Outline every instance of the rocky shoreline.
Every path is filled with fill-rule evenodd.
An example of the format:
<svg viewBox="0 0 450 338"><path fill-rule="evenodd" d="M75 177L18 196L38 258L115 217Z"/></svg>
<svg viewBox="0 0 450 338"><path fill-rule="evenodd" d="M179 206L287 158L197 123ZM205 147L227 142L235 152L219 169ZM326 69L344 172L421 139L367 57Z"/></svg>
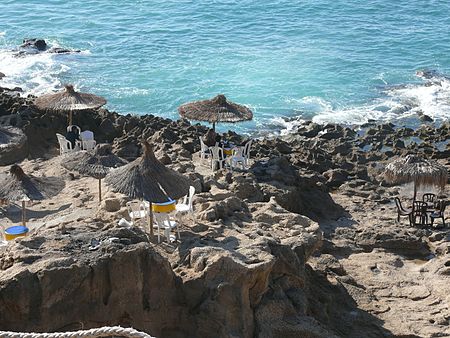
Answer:
<svg viewBox="0 0 450 338"><path fill-rule="evenodd" d="M387 185L382 178L383 166L394 157L411 153L424 155L450 167L450 122L437 126L427 123L415 130L388 124L370 124L357 129L331 124L323 126L307 121L289 135L255 140L252 150L252 167L246 171L211 171L198 161L199 140L208 128L182 120L174 121L154 116L122 115L104 110L77 113L73 120L83 129L93 130L97 142L111 143L115 154L131 161L141 154L140 138L147 138L154 144L157 158L192 179L196 189L196 223L185 220L181 240L177 245L157 244L149 240L140 228L120 228L116 221L126 214L126 197L109 192L99 207L96 201L96 188L91 179L64 170L59 164L56 133L64 133L68 116L37 111L32 105L32 97L24 98L11 91L0 90L0 125L23 133L22 151L9 151L6 158L6 145L0 146L0 170L7 170L9 164L18 163L33 173L62 176L67 180L66 189L56 198L34 204L31 213L32 235L0 249L0 309L0 330L33 331L63 331L113 324L129 325L158 337L423 337L450 335L450 229L419 229L397 222L392 198L402 193L402 188ZM14 223L18 211L11 207L2 219L5 224ZM92 237L103 241L99 251L89 251L88 245ZM238 144L245 138L229 131L223 137Z"/></svg>

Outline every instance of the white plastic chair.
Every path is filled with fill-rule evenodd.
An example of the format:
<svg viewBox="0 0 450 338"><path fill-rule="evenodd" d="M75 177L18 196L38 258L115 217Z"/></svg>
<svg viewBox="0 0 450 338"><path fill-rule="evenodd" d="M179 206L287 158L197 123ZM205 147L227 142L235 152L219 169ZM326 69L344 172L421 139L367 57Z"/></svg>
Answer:
<svg viewBox="0 0 450 338"><path fill-rule="evenodd" d="M186 213L190 215L191 216L193 221L195 222L195 217L193 207L193 200L195 193L195 188L192 186L190 186L189 191L189 195L185 196L183 202L176 205L176 210L177 214L182 214Z"/></svg>
<svg viewBox="0 0 450 338"><path fill-rule="evenodd" d="M158 231L157 233L158 239L158 243L160 243L160 229L164 229L164 234L166 238L168 243L170 243L170 231L175 228L178 236L178 239L180 239L180 234L179 227L177 222L173 220L170 220L169 214L167 213L154 213L154 220L156 224L155 224Z"/></svg>
<svg viewBox="0 0 450 338"><path fill-rule="evenodd" d="M236 147L232 149L232 155L229 157L227 159L231 168L232 169L238 165L239 164L241 164L243 170L245 169L246 165L247 162L244 154L245 150L245 147Z"/></svg>
<svg viewBox="0 0 450 338"><path fill-rule="evenodd" d="M96 145L96 141L94 139L94 134L92 131L86 130L80 133L80 138L83 150L89 150L87 151L94 149Z"/></svg>
<svg viewBox="0 0 450 338"><path fill-rule="evenodd" d="M254 140L250 139L244 146L243 157L244 155L245 162L245 166L249 166L250 164L250 154L252 142Z"/></svg>
<svg viewBox="0 0 450 338"><path fill-rule="evenodd" d="M60 149L60 154L64 154L70 152L74 150L70 141L66 139L63 135L57 133L56 135L57 137Z"/></svg>
<svg viewBox="0 0 450 338"><path fill-rule="evenodd" d="M67 128L67 132L70 132L74 126L78 131L79 136L81 133L81 128L79 126L75 125L69 125Z"/></svg>
<svg viewBox="0 0 450 338"><path fill-rule="evenodd" d="M209 149L208 146L206 146L201 137L199 137L201 149L200 152L200 158L203 160L209 157L210 155Z"/></svg>
<svg viewBox="0 0 450 338"><path fill-rule="evenodd" d="M131 201L126 203L126 205L128 212L130 218L133 223L133 224L142 222L142 220L146 219L147 215L146 208L144 204L142 202L138 201Z"/></svg>
<svg viewBox="0 0 450 338"><path fill-rule="evenodd" d="M211 147L209 148L211 155L211 168L214 172L216 164L217 162L219 166L219 169L222 169L224 166L226 160L225 160L222 147L214 146L216 147Z"/></svg>

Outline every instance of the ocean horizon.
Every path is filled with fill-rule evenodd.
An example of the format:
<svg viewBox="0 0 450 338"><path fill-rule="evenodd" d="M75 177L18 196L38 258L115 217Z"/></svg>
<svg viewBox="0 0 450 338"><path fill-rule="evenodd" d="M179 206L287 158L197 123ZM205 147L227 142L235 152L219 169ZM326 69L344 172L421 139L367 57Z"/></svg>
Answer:
<svg viewBox="0 0 450 338"><path fill-rule="evenodd" d="M253 121L236 124L218 124L218 130L232 129L239 132L289 131L298 121L311 120L320 123L362 124L372 120L410 126L420 124L419 114L428 115L439 123L450 119L450 62L449 56L450 39L445 28L449 26L450 3L434 2L430 4L376 0L366 4L355 1L228 1L224 2L196 1L131 1L121 4L105 1L29 1L7 0L0 5L0 72L7 74L0 82L0 86L24 88L26 94L39 95L61 89L65 83L72 83L79 90L101 95L108 100L106 108L125 114L152 114L174 119L178 118L177 106L190 101L210 98L222 92L231 101L246 105L254 111ZM43 53L17 56L17 48L25 38L44 38L49 46L80 50L80 53L60 54Z"/></svg>

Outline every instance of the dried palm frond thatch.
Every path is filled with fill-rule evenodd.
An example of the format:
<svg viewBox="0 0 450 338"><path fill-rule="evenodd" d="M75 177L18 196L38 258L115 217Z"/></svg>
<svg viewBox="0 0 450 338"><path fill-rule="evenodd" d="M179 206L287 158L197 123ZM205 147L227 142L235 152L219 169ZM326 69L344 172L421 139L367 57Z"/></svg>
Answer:
<svg viewBox="0 0 450 338"><path fill-rule="evenodd" d="M244 106L228 101L224 95L220 94L212 99L208 100L195 101L181 105L178 109L179 112L182 117L190 120L205 121L212 123L215 128L215 123L220 122L232 122L232 123L249 120L253 119L253 114L251 110Z"/></svg>
<svg viewBox="0 0 450 338"><path fill-rule="evenodd" d="M43 95L35 99L34 103L36 107L42 110L53 111L69 111L69 125L72 125L72 112L91 109L96 109L106 104L106 100L102 97L87 93L75 92L73 85L67 84L64 91L57 93Z"/></svg>
<svg viewBox="0 0 450 338"><path fill-rule="evenodd" d="M152 146L147 141L143 141L144 147L144 153L141 157L130 163L117 169L113 170L106 176L105 181L114 191L122 193L131 198L140 199L155 203L161 203L169 201L171 199L178 199L186 195L191 184L190 180L172 169L168 168L156 159Z"/></svg>
<svg viewBox="0 0 450 338"><path fill-rule="evenodd" d="M442 165L435 161L430 160L414 155L408 155L405 157L399 158L386 166L385 171L385 177L388 182L395 183L405 183L414 182L414 201L415 199L418 187L428 185L434 185L443 189L447 183L448 177L448 172L445 166Z"/></svg>
<svg viewBox="0 0 450 338"><path fill-rule="evenodd" d="M37 177L26 175L23 170L19 165L13 165L10 169L9 173L0 175L0 199L11 201L22 201L22 220L25 226L25 201L30 200L42 200L56 195L64 188L65 184L61 178L55 177Z"/></svg>
<svg viewBox="0 0 450 338"><path fill-rule="evenodd" d="M62 158L61 165L68 170L75 170L82 174L90 176L99 180L99 201L101 201L101 181L109 172L111 168L119 167L126 164L127 162L119 157L112 153L112 146L108 144L98 144L93 151L81 151L67 154Z"/></svg>
<svg viewBox="0 0 450 338"><path fill-rule="evenodd" d="M190 180L177 172L167 167L157 160L153 151L153 147L145 140L143 141L144 149L143 156L122 167L113 170L106 176L105 181L115 192L119 192L126 195L131 198L145 200L150 202L150 215L149 224L151 237L153 234L152 203L161 203L178 199L188 194L189 188L192 184Z"/></svg>

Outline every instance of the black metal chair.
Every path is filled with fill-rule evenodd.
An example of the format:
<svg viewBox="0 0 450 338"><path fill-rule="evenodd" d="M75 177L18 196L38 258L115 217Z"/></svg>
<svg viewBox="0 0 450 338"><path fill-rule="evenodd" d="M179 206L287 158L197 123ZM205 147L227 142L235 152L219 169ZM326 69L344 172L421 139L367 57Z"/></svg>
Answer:
<svg viewBox="0 0 450 338"><path fill-rule="evenodd" d="M394 200L397 207L397 211L398 215L397 217L397 221L400 222L400 217L403 216L407 216L409 219L411 224L411 219L412 209L404 209L399 198L395 196Z"/></svg>
<svg viewBox="0 0 450 338"><path fill-rule="evenodd" d="M430 214L431 223L431 227L433 225L434 219L441 218L444 227L446 226L445 223L445 210L447 203L447 201L443 200L439 200L438 202L439 206L438 210Z"/></svg>
<svg viewBox="0 0 450 338"><path fill-rule="evenodd" d="M411 224L413 225L428 226L428 224L427 203L422 201L414 201L413 204L412 212L411 217Z"/></svg>

